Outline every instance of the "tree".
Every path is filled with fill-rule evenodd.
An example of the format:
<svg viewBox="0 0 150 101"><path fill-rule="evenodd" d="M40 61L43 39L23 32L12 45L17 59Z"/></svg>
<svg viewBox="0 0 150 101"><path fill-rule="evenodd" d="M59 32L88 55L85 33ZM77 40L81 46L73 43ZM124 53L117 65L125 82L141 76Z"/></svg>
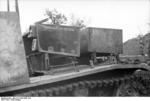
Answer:
<svg viewBox="0 0 150 101"><path fill-rule="evenodd" d="M60 24L65 24L67 22L67 18L64 14L60 13L55 9L51 10L51 11L48 9L46 9L46 17L47 15L50 20L51 20L51 24L62 25Z"/></svg>
<svg viewBox="0 0 150 101"><path fill-rule="evenodd" d="M140 33L137 37L139 41L140 49L141 56L142 55L144 55L144 46L145 48L144 40L144 36L141 34Z"/></svg>
<svg viewBox="0 0 150 101"><path fill-rule="evenodd" d="M70 21L72 26L76 26L80 28L82 28L86 27L85 22L83 19L75 17L72 13L71 17L71 21Z"/></svg>
<svg viewBox="0 0 150 101"><path fill-rule="evenodd" d="M87 27L85 25L85 21L83 19L79 18L76 17L72 14L69 20L69 23L67 17L63 14L58 12L56 9L51 10L47 9L46 10L46 16L48 16L48 18L51 22L49 23L59 25L68 23L66 24L68 25L75 26L80 28ZM39 22L46 22L44 21L48 19L46 19L43 20Z"/></svg>

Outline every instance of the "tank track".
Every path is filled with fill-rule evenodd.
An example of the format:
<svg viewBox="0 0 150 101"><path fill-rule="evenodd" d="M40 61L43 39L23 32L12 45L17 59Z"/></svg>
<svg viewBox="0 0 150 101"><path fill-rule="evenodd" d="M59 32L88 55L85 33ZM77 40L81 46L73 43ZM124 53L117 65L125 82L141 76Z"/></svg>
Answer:
<svg viewBox="0 0 150 101"><path fill-rule="evenodd" d="M88 95L84 95L87 96L116 96L115 90L123 83L130 82L135 82L134 86L135 84L136 90L137 88L139 93L140 91L140 96L150 96L150 72L148 71L137 71L132 74L128 74L120 77L114 77L106 79L100 79L82 80L78 80L73 82L61 84L62 85L47 86L37 87L26 89L21 90L19 91L15 91L13 92L13 96L32 96L30 97L41 96L75 96L73 92L77 89L87 88L89 92ZM102 91L102 93L100 94L96 94L97 90ZM141 86L137 86L136 82L138 82L143 85ZM108 92L112 92L110 94L106 93ZM106 89L108 88L113 88L111 89ZM81 96L83 96L82 94Z"/></svg>
<svg viewBox="0 0 150 101"><path fill-rule="evenodd" d="M144 86L144 90L143 88L140 88L142 92L142 96L150 96L150 71L137 71L134 73L134 78L135 76L137 82L138 81Z"/></svg>
<svg viewBox="0 0 150 101"><path fill-rule="evenodd" d="M114 87L114 88L120 85L121 83L130 81L131 80L137 79L137 76L133 76L133 75L131 76L127 76L119 78L110 79L106 80L93 80L81 81L77 81L79 82L69 84L63 85L56 87L49 88L39 89L37 88L33 90L29 90L29 91L18 94L15 95L17 96L75 96L71 93L76 89L87 88L90 90L94 89L95 88L97 89L107 87L105 88L110 87ZM89 94L88 96L97 96L95 95ZM102 95L105 96L110 96L106 94L107 95ZM113 96L113 95L114 94L110 95Z"/></svg>
<svg viewBox="0 0 150 101"><path fill-rule="evenodd" d="M21 94L17 94L16 96L73 96L72 92L76 89L78 89L88 87L88 89L91 89L95 87L101 87L105 86L105 87L109 85L111 85L111 86L115 84L115 85L119 85L120 82L119 79L115 79L117 80L102 80L104 81L100 80L96 80L86 81L82 81L75 83L64 85L66 86L55 87L44 89L39 89L33 90L26 92L25 92Z"/></svg>

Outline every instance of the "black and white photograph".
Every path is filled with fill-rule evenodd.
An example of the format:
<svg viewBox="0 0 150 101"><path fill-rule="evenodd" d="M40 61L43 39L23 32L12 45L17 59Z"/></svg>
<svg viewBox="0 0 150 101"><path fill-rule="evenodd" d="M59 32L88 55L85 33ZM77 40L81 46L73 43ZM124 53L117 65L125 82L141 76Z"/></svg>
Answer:
<svg viewBox="0 0 150 101"><path fill-rule="evenodd" d="M0 96L2 101L10 101L11 98L14 101L21 101L14 98L20 97L27 99L31 99L35 97L39 98L44 97L48 98L53 97L120 97L150 97L150 0L0 0Z"/></svg>

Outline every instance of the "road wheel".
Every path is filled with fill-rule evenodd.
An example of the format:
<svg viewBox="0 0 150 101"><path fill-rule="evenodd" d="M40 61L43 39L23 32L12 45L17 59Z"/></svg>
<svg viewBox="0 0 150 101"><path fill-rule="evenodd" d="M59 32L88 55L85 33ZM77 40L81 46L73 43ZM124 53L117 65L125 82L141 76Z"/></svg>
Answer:
<svg viewBox="0 0 150 101"><path fill-rule="evenodd" d="M119 87L117 89L115 93L116 96L142 96L142 91L144 87L140 82L130 81L129 82L123 83L121 83Z"/></svg>
<svg viewBox="0 0 150 101"><path fill-rule="evenodd" d="M89 91L88 88L76 88L75 90L74 88L73 95L74 96L88 96L89 95Z"/></svg>
<svg viewBox="0 0 150 101"><path fill-rule="evenodd" d="M97 88L97 87L91 90L93 92L90 92L90 95L93 96L106 96L104 97L109 96L113 96L114 89L113 86L106 86L108 87L103 87Z"/></svg>

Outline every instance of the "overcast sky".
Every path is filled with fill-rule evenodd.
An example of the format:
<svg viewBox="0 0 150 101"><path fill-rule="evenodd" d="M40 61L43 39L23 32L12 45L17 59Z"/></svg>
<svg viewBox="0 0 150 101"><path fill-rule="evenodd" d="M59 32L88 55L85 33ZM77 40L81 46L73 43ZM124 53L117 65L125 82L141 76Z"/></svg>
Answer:
<svg viewBox="0 0 150 101"><path fill-rule="evenodd" d="M70 17L72 13L73 14L77 17L78 17L85 20L86 25L92 27L113 28L118 28L123 30L123 41L125 41L131 38L136 37L139 33L144 34L148 32L150 28L147 23L150 22L150 12L150 0L19 0L19 6L20 12L21 24L22 32L24 32L29 26L30 25L39 20L46 18L45 13L45 9L47 8L52 9L56 8L59 12L63 13L68 17ZM3 2L1 2L5 0L1 0L0 5L0 10L4 10L7 8L3 6L6 4ZM15 3L11 2L11 10L14 10L14 4Z"/></svg>

